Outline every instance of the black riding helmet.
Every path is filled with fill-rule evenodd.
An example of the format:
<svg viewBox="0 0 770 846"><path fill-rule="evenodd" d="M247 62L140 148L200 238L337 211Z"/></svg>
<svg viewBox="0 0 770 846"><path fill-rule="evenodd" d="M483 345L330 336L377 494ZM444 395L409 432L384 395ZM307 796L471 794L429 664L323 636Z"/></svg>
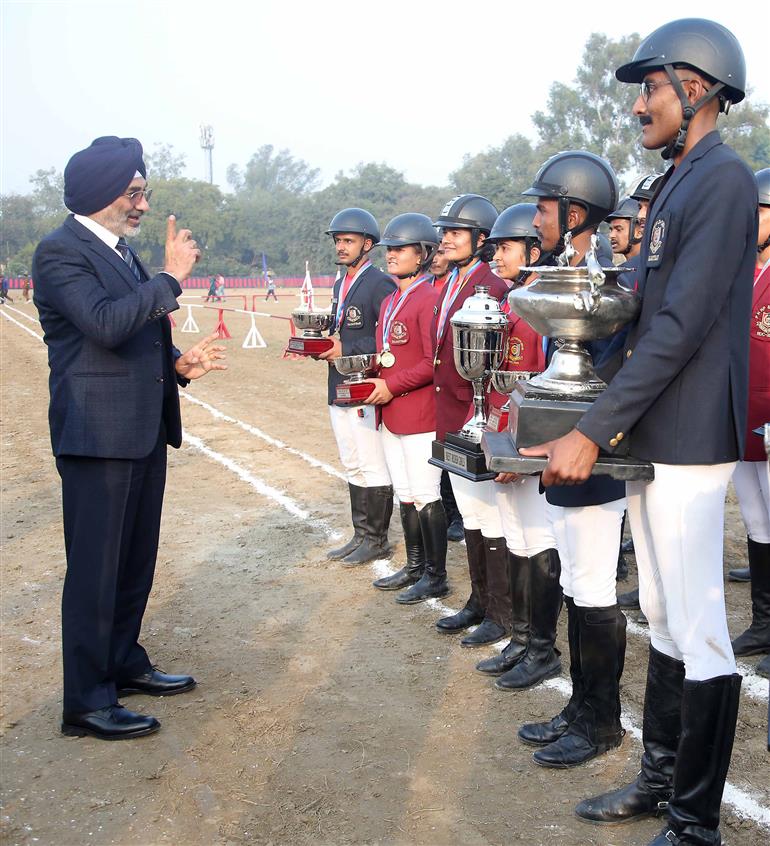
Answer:
<svg viewBox="0 0 770 846"><path fill-rule="evenodd" d="M421 260L418 271L425 271L430 266L440 241L439 235L430 218L426 215L418 213L406 213L395 216L386 226L379 245L387 247L415 245L421 249ZM398 278L409 278L412 274L404 276L398 275Z"/></svg>
<svg viewBox="0 0 770 846"><path fill-rule="evenodd" d="M446 203L433 225L442 229L469 229L471 233L471 257L459 263L462 267L477 257L486 262L490 261L493 253L483 245L479 248L478 238L481 233L488 236L498 216L497 209L489 200L478 194L463 194L453 198Z"/></svg>
<svg viewBox="0 0 770 846"><path fill-rule="evenodd" d="M560 238L558 246L562 246L564 237L568 231L574 236L588 229L596 228L617 205L619 191L617 179L611 164L601 157L586 151L564 151L554 155L543 164L537 174L531 188L523 192L524 195L558 200L559 206L559 226ZM567 224L570 203L575 203L586 210L587 216L582 224L570 230Z"/></svg>
<svg viewBox="0 0 770 846"><path fill-rule="evenodd" d="M715 96L719 96L720 112L728 113L731 103L738 103L745 98L746 78L745 60L741 46L733 34L722 25L706 19L688 18L670 22L660 27L642 41L631 61L616 69L615 76L621 82L642 82L647 73L664 69L678 96L683 110L683 119L677 136L662 151L663 158L669 159L684 147L689 124L696 113ZM674 72L676 67L690 67L712 82L710 89L693 106L689 103L681 82Z"/></svg>
<svg viewBox="0 0 770 846"><path fill-rule="evenodd" d="M630 198L642 202L651 202L657 190L659 185L665 174L655 172L642 178L638 185L630 195Z"/></svg>
<svg viewBox="0 0 770 846"><path fill-rule="evenodd" d="M359 234L372 240L373 246L378 244L380 237L379 225L373 215L367 211L359 208L352 207L341 210L334 216L325 234L332 236L342 233ZM352 268L356 266L366 254L363 249L351 264Z"/></svg>

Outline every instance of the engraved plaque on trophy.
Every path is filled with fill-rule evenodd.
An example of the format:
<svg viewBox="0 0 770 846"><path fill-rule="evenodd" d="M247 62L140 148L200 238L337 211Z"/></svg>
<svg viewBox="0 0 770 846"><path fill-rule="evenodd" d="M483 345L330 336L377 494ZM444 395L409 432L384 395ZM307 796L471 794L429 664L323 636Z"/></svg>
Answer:
<svg viewBox="0 0 770 846"><path fill-rule="evenodd" d="M493 479L498 473L489 471L481 444L482 437L487 425L484 410L484 395L493 370L498 369L502 361L508 332L508 321L496 299L489 295L489 286L476 285L475 292L450 319L453 335L454 363L459 374L473 384L473 413L460 432L447 434L445 441L433 441L430 463L474 481Z"/></svg>

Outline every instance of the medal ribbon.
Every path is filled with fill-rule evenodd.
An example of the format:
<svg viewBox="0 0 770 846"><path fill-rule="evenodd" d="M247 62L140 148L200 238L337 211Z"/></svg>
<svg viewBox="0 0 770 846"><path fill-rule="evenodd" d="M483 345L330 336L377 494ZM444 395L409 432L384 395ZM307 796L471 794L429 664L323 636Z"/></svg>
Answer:
<svg viewBox="0 0 770 846"><path fill-rule="evenodd" d="M469 269L462 282L458 284L459 280L459 272L458 268L453 269L445 286L447 292L443 300L437 324L437 336L436 334L437 345L440 344L447 318L448 313L454 301L482 262L478 259Z"/></svg>
<svg viewBox="0 0 770 846"><path fill-rule="evenodd" d="M430 279L430 275L423 275L414 282L404 291L396 290L390 297L384 314L382 330L382 346L383 350L389 349L389 337L390 329L396 317L403 307L408 296L422 284Z"/></svg>
<svg viewBox="0 0 770 846"><path fill-rule="evenodd" d="M367 260L359 269L351 279L347 274L341 288L340 299L338 303L335 319L335 330L339 331L341 327L342 317L345 301L351 288L362 273L371 266L371 262Z"/></svg>

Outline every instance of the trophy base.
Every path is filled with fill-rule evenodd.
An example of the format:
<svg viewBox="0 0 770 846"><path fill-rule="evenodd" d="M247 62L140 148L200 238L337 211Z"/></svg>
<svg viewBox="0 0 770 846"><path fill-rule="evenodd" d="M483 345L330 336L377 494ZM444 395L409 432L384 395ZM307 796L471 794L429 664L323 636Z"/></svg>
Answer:
<svg viewBox="0 0 770 846"><path fill-rule="evenodd" d="M511 397L508 429L513 442L520 447L528 447L544 443L561 437L571 431L586 411L591 407L593 398L577 398L569 395L540 390L528 383L519 382L515 387Z"/></svg>
<svg viewBox="0 0 770 846"><path fill-rule="evenodd" d="M486 463L486 459L480 443L475 443L457 434L448 433L444 442L436 440L432 441L432 456L429 463L472 481L482 481L494 479L497 473L489 470Z"/></svg>
<svg viewBox="0 0 770 846"><path fill-rule="evenodd" d="M298 336L290 338L286 349L288 353L310 356L316 356L333 348L333 340L329 338L305 338Z"/></svg>
<svg viewBox="0 0 770 846"><path fill-rule="evenodd" d="M546 466L548 461L547 457L530 457L520 455L508 433L487 432L482 439L482 447L489 468L496 473L516 473L522 475L530 475L541 472ZM651 463L628 456L621 457L605 455L601 451L592 471L592 475L606 475L622 481L650 481L654 479L654 468Z"/></svg>
<svg viewBox="0 0 770 846"><path fill-rule="evenodd" d="M366 382L358 383L343 383L336 386L336 398L333 402L334 405L341 406L347 406L362 405L371 394L374 389L374 384Z"/></svg>

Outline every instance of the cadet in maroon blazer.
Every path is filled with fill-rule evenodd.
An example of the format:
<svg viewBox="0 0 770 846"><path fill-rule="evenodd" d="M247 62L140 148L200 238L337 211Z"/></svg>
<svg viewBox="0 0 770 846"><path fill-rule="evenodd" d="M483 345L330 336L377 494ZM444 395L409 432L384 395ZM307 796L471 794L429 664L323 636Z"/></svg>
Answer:
<svg viewBox="0 0 770 846"><path fill-rule="evenodd" d="M464 194L449 200L434 223L442 232L441 246L454 267L436 304L432 330L435 346L434 386L436 402L436 436L442 441L448 432L458 432L469 419L473 395L471 383L460 376L454 364L453 339L450 319L479 285L488 286L490 295L500 300L507 288L505 282L491 272L488 263L495 249L484 243L497 217L497 210L490 201L476 194ZM510 629L511 611L507 585L506 547L492 481L473 482L450 472L452 488L463 519L472 593L461 612L436 621L437 630L446 633L455 633L479 623L479 628L462 639L462 646L478 646L502 639Z"/></svg>
<svg viewBox="0 0 770 846"><path fill-rule="evenodd" d="M432 384L433 368L432 319L437 296L429 269L440 239L429 217L421 214L407 213L396 216L388 225L380 242L386 249L387 268L399 288L382 301L376 337L381 377L370 380L375 387L367 402L378 406L379 432L387 466L399 501L408 562L396 573L373 582L376 588L384 590L408 589L395 598L402 604L411 604L447 595L449 590L446 574L447 524L440 493L441 470L428 463L435 434L435 402Z"/></svg>

